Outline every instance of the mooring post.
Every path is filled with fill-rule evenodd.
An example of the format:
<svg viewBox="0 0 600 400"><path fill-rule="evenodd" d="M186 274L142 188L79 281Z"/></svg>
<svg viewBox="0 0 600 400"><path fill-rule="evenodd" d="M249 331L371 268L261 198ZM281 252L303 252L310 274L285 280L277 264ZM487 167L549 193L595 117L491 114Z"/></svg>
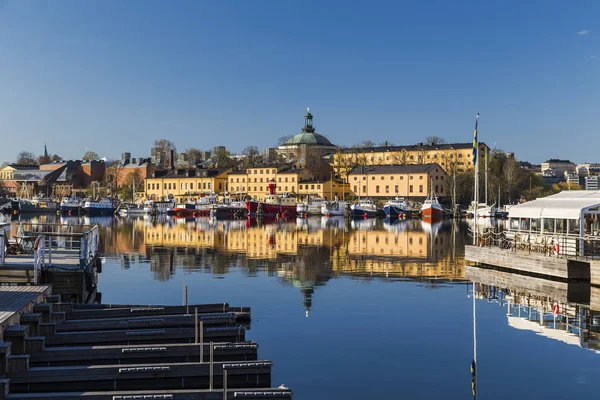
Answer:
<svg viewBox="0 0 600 400"><path fill-rule="evenodd" d="M184 280L182 280L181 295L182 293L182 306L185 305L185 287Z"/></svg>
<svg viewBox="0 0 600 400"><path fill-rule="evenodd" d="M195 344L198 344L198 311L196 306L195 309Z"/></svg>
<svg viewBox="0 0 600 400"><path fill-rule="evenodd" d="M227 400L227 381L228 377L227 374L227 369L224 369L223 372L223 400Z"/></svg>
<svg viewBox="0 0 600 400"><path fill-rule="evenodd" d="M210 345L209 365L209 390L212 391L213 389L213 343L211 340Z"/></svg>
<svg viewBox="0 0 600 400"><path fill-rule="evenodd" d="M200 362L203 363L204 357L204 325L203 321L200 321Z"/></svg>
<svg viewBox="0 0 600 400"><path fill-rule="evenodd" d="M186 315L189 315L189 309L188 286L185 286L185 301L186 311Z"/></svg>

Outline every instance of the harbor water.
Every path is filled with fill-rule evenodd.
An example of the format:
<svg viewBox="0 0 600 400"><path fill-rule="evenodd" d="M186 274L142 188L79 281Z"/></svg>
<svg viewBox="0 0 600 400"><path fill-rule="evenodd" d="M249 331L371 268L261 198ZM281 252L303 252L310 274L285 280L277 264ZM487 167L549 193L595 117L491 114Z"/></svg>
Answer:
<svg viewBox="0 0 600 400"><path fill-rule="evenodd" d="M170 217L111 218L32 217L50 222L99 224L104 267L97 286L103 303L144 304L182 304L182 286L188 286L190 304L224 302L252 308L252 324L246 338L260 342L260 356L273 361L273 386L285 385L293 389L296 399L356 399L377 398L462 399L473 398L471 363L474 357L473 290L475 286L477 371L476 394L478 399L561 399L595 396L600 375L600 352L592 334L598 330L595 315L589 304L570 302L560 305L571 318L552 314L550 307L540 315L543 306L554 299L521 286L519 290L470 281L463 257L469 223L450 221L432 225L413 220L355 219L320 218L262 221L248 220L218 221L207 218L177 220Z"/></svg>

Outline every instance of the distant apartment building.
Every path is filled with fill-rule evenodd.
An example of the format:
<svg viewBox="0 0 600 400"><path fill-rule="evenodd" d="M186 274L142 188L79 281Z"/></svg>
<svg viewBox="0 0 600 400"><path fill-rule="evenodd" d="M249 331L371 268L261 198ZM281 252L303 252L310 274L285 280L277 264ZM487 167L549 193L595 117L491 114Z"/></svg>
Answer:
<svg viewBox="0 0 600 400"><path fill-rule="evenodd" d="M568 185L580 185L580 176L577 174L573 172L565 172L565 180Z"/></svg>
<svg viewBox="0 0 600 400"><path fill-rule="evenodd" d="M154 165L152 161L153 157L149 158L140 158L132 157L130 152L123 152L121 158L121 159L112 164L110 169L107 173L109 175L109 181L115 182L118 187L126 184L134 179L134 175L139 188L143 187L143 181L149 176L151 176L154 169Z"/></svg>
<svg viewBox="0 0 600 400"><path fill-rule="evenodd" d="M245 170L238 170L230 172L228 176L228 189L231 194L246 194L253 199L263 200L268 191L268 184L274 182L277 184L276 189L278 193L292 193L297 194L299 189L299 181L308 180L313 178L309 171L303 168L295 168L287 164L279 165L265 164L258 166L254 166Z"/></svg>
<svg viewBox="0 0 600 400"><path fill-rule="evenodd" d="M600 176L596 175L591 175L593 176L587 176L583 179L585 179L585 189L588 190L600 190Z"/></svg>
<svg viewBox="0 0 600 400"><path fill-rule="evenodd" d="M556 159L549 159L541 164L541 169L542 175L548 171L554 171L557 177L561 177L564 176L565 172L574 172L577 166L572 162L568 160Z"/></svg>
<svg viewBox="0 0 600 400"><path fill-rule="evenodd" d="M358 166L353 169L348 175L348 183L354 195L375 198L389 198L397 196L408 197L412 199L424 199L432 192L439 197L447 196L445 185L448 179L448 175L439 164L405 165Z"/></svg>
<svg viewBox="0 0 600 400"><path fill-rule="evenodd" d="M343 178L349 170L356 166L404 165L424 165L436 163L448 173L455 171L460 173L474 167L472 152L472 143L430 144L419 143L415 145L399 146L385 146L343 149L330 158L330 162L337 175ZM489 147L485 143L479 142L479 148L480 162L489 151Z"/></svg>
<svg viewBox="0 0 600 400"><path fill-rule="evenodd" d="M577 174L581 176L596 175L600 174L600 163L583 163L576 166L576 170Z"/></svg>

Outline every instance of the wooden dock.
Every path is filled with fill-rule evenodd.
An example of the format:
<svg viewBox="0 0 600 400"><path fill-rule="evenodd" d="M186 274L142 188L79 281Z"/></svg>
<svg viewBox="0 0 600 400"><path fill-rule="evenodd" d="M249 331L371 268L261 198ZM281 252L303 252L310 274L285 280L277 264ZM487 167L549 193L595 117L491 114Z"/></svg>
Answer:
<svg viewBox="0 0 600 400"><path fill-rule="evenodd" d="M138 305L76 305L70 302L62 302L59 295L52 295L48 286L38 287L21 287L20 302L12 307L14 314L21 313L20 318L11 320L14 324L4 330L4 341L0 343L0 373L5 378L0 380L0 399L195 399L291 399L293 394L288 388L271 388L272 362L258 358L258 343L245 340L245 327L250 321L250 308L230 307L227 303L178 306Z"/></svg>
<svg viewBox="0 0 600 400"><path fill-rule="evenodd" d="M34 304L42 302L46 296L51 295L51 289L49 285L35 286L14 286L0 285L0 326L7 327L20 323L21 314L32 312ZM0 340L4 340L4 329L0 329Z"/></svg>

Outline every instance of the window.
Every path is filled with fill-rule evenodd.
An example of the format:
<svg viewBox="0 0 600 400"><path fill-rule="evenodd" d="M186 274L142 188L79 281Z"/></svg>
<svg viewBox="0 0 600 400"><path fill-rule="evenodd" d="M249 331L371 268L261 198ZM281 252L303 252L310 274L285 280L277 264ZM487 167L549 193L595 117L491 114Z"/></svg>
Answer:
<svg viewBox="0 0 600 400"><path fill-rule="evenodd" d="M357 187L358 186L354 185L354 193L357 193Z"/></svg>
<svg viewBox="0 0 600 400"><path fill-rule="evenodd" d="M362 188L362 193L365 193L366 195L367 189L366 191L366 187L364 184Z"/></svg>
<svg viewBox="0 0 600 400"><path fill-rule="evenodd" d="M263 170L261 168L260 172L261 176L263 174Z"/></svg>
<svg viewBox="0 0 600 400"><path fill-rule="evenodd" d="M403 176L400 176L400 180L403 180Z"/></svg>
<svg viewBox="0 0 600 400"><path fill-rule="evenodd" d="M444 189L443 185L441 186L440 187L440 193L444 193Z"/></svg>
<svg viewBox="0 0 600 400"><path fill-rule="evenodd" d="M291 182L295 182L295 177L291 177Z"/></svg>
<svg viewBox="0 0 600 400"><path fill-rule="evenodd" d="M190 190L193 190L194 188L194 183L190 183Z"/></svg>
<svg viewBox="0 0 600 400"><path fill-rule="evenodd" d="M285 186L285 190L287 193L288 189L288 186Z"/></svg>
<svg viewBox="0 0 600 400"><path fill-rule="evenodd" d="M288 177L285 177L285 182L288 182Z"/></svg>
<svg viewBox="0 0 600 400"><path fill-rule="evenodd" d="M397 194L399 191L399 186L397 185L395 185L395 193Z"/></svg>
<svg viewBox="0 0 600 400"><path fill-rule="evenodd" d="M276 169L272 169L272 173L275 174L276 174Z"/></svg>
<svg viewBox="0 0 600 400"><path fill-rule="evenodd" d="M375 176L372 176L372 180L375 180Z"/></svg>
<svg viewBox="0 0 600 400"><path fill-rule="evenodd" d="M263 182L263 178L261 177L259 181L260 181L261 184Z"/></svg>
<svg viewBox="0 0 600 400"><path fill-rule="evenodd" d="M390 180L394 180L394 176L390 176Z"/></svg>
<svg viewBox="0 0 600 400"><path fill-rule="evenodd" d="M439 178L439 176L435 176L435 179L438 180Z"/></svg>
<svg viewBox="0 0 600 400"><path fill-rule="evenodd" d="M257 191L257 187L255 185L254 187L254 191Z"/></svg>
<svg viewBox="0 0 600 400"><path fill-rule="evenodd" d="M357 180L357 177L355 175L354 180Z"/></svg>
<svg viewBox="0 0 600 400"><path fill-rule="evenodd" d="M254 183L258 182L257 181L257 178L254 178Z"/></svg>
<svg viewBox="0 0 600 400"><path fill-rule="evenodd" d="M303 189L302 188L302 185L299 185L299 190Z"/></svg>
<svg viewBox="0 0 600 400"><path fill-rule="evenodd" d="M167 187L167 185L165 182L164 184L164 188L166 191Z"/></svg>
<svg viewBox="0 0 600 400"><path fill-rule="evenodd" d="M413 185L410 185L409 188L409 192L412 193L413 193Z"/></svg>
<svg viewBox="0 0 600 400"><path fill-rule="evenodd" d="M222 182L220 182L219 185L219 190L222 190Z"/></svg>
<svg viewBox="0 0 600 400"><path fill-rule="evenodd" d="M441 176L440 179L441 180L443 181L444 180L444 176Z"/></svg>
<svg viewBox="0 0 600 400"><path fill-rule="evenodd" d="M321 185L319 183L317 186L317 189L321 189Z"/></svg>
<svg viewBox="0 0 600 400"><path fill-rule="evenodd" d="M385 188L385 192L388 193L389 193L389 185L386 185Z"/></svg>
<svg viewBox="0 0 600 400"><path fill-rule="evenodd" d="M415 177L411 176L410 175L409 180L413 180L413 178Z"/></svg>
<svg viewBox="0 0 600 400"><path fill-rule="evenodd" d="M315 187L315 186L313 183L311 186L311 189L314 189Z"/></svg>
<svg viewBox="0 0 600 400"><path fill-rule="evenodd" d="M282 183L280 182L282 182L282 178L280 176L278 179L278 182Z"/></svg>
<svg viewBox="0 0 600 400"><path fill-rule="evenodd" d="M380 190L379 187L380 189L379 185L376 185L376 193L379 193L380 191Z"/></svg>
<svg viewBox="0 0 600 400"><path fill-rule="evenodd" d="M422 175L418 177L420 178L418 179L423 180L423 176Z"/></svg>
<svg viewBox="0 0 600 400"><path fill-rule="evenodd" d="M438 185L435 185L435 193L438 193Z"/></svg>
<svg viewBox="0 0 600 400"><path fill-rule="evenodd" d="M459 158L463 158L463 154L462 153L458 155Z"/></svg>
<svg viewBox="0 0 600 400"><path fill-rule="evenodd" d="M381 176L381 180L384 180L384 176Z"/></svg>
<svg viewBox="0 0 600 400"><path fill-rule="evenodd" d="M423 185L419 185L419 192L422 193L423 193Z"/></svg>

